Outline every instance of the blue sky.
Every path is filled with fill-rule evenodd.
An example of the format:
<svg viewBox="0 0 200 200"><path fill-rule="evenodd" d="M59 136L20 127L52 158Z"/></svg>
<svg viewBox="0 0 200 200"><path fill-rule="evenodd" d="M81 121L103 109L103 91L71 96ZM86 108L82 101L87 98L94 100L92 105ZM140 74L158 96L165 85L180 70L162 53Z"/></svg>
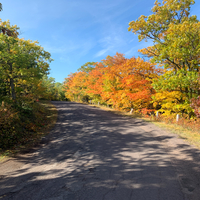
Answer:
<svg viewBox="0 0 200 200"><path fill-rule="evenodd" d="M87 62L98 62L107 57L107 55L114 56L117 52L125 54L125 57L129 58L133 56L139 57L138 50L149 45L147 42L138 42L137 35L127 31L129 22L135 20L141 15L150 15L155 0L56 0L0 0L3 6L3 10L0 14L0 18L4 21L9 19L11 24L20 27L20 37L26 39L37 40L42 47L47 51L50 52L54 60L50 65L51 70L49 76L54 77L57 82L63 82L66 77L72 72L72 73L76 72L79 67ZM200 1L196 1L195 5L192 6L191 13L197 15L200 20Z"/></svg>

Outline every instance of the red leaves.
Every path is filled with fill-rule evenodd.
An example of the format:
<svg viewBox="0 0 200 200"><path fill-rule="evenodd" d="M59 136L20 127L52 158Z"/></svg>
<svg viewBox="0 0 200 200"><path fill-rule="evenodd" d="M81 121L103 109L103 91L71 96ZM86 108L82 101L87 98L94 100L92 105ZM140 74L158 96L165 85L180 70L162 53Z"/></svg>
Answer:
<svg viewBox="0 0 200 200"><path fill-rule="evenodd" d="M199 96L195 99L196 98L191 99L191 103L192 101L191 106L194 110L195 115L199 118L200 118L200 96Z"/></svg>

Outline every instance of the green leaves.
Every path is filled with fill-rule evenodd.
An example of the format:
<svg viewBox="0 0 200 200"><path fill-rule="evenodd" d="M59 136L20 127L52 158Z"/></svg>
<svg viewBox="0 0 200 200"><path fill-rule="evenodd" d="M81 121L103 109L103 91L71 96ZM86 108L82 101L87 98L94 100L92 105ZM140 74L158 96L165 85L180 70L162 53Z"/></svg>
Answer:
<svg viewBox="0 0 200 200"><path fill-rule="evenodd" d="M78 71L84 72L88 73L94 69L95 62L88 62L86 63L79 68Z"/></svg>
<svg viewBox="0 0 200 200"><path fill-rule="evenodd" d="M184 93L187 93L186 89L193 89L194 94L197 94L195 90L198 88L199 84L197 80L198 78L198 73L194 71L192 72L185 71L182 69L176 72L174 71L168 71L158 79L157 80L155 79L153 83L153 87L158 91L159 90L178 91L180 91Z"/></svg>
<svg viewBox="0 0 200 200"><path fill-rule="evenodd" d="M39 80L46 74L48 74L49 68L49 63L52 61L50 53L45 51L42 47L38 45L38 42L34 42L30 40L26 40L17 38L19 28L16 26L10 26L9 20L6 22L1 22L2 32L0 35L0 51L1 49L0 58L0 71L1 69L0 79L6 83L6 85L0 85L7 88L3 89L6 90L7 95L11 95L11 98L14 100L18 99L19 100L28 95L32 100L34 95L33 93L31 98L30 94L34 92L30 89L37 86ZM22 91L27 91L23 94Z"/></svg>
<svg viewBox="0 0 200 200"><path fill-rule="evenodd" d="M153 58L153 62L162 63L169 65L174 68L178 68L179 69L183 67L187 64L188 68L194 67L192 63L194 59L199 65L199 59L197 59L200 49L200 39L199 41L200 33L200 26L199 22L196 18L196 16L189 16L190 6L194 4L194 0L167 0L163 2L162 6L157 0L152 10L153 14L147 17L142 15L138 20L130 22L128 30L138 34L139 40L140 41L144 39L152 39L155 45L151 47L151 52L147 47L146 51L141 51L146 55Z"/></svg>
<svg viewBox="0 0 200 200"><path fill-rule="evenodd" d="M45 75L40 82L37 87L37 90L35 92L37 93L38 97L38 98L50 100L58 100L60 101L65 100L65 97L63 89L63 84L59 83L60 82L55 82L55 79L46 75Z"/></svg>
<svg viewBox="0 0 200 200"><path fill-rule="evenodd" d="M200 22L198 21L196 16L190 16L190 8L195 3L194 0L163 0L161 5L157 0L152 10L153 14L147 17L142 15L138 20L130 22L128 30L138 34L139 41L145 39L149 39L153 40L154 45L150 47L140 50L139 51L150 58L152 62L163 64L166 70L165 74L154 80L152 85L157 92L154 99L155 106L160 106L162 111L170 113L175 112L180 112L181 108L183 112L191 112L190 103L190 99L200 95L200 84L198 80L199 75L200 57ZM163 95L165 99L161 99ZM176 94L176 97L171 97ZM168 96L164 95L168 93Z"/></svg>

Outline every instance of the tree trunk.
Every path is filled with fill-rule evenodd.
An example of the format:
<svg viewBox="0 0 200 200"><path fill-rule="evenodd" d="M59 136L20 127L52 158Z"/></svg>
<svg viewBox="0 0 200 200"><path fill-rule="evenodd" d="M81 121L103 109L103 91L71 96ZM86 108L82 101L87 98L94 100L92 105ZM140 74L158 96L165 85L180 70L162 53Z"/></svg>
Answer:
<svg viewBox="0 0 200 200"><path fill-rule="evenodd" d="M10 78L10 84L11 90L12 100L16 101L14 100L16 100L16 96L15 89L14 82L13 78Z"/></svg>
<svg viewBox="0 0 200 200"><path fill-rule="evenodd" d="M15 87L14 83L14 79L11 77L10 78L10 84L11 92L12 100L14 100L15 102L16 98ZM13 74L12 71L13 73L12 65L13 64L9 63L10 69L10 74L12 75Z"/></svg>

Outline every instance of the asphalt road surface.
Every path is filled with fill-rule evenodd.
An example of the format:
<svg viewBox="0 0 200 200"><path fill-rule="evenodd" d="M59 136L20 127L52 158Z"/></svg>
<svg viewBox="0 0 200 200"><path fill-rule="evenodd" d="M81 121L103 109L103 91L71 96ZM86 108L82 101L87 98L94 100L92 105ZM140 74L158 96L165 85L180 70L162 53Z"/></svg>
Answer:
<svg viewBox="0 0 200 200"><path fill-rule="evenodd" d="M53 102L58 110L58 120L55 126L48 136L42 140L42 146L36 150L9 160L0 164L0 199L25 200L117 200L200 200L200 151L186 143L175 135L157 128L153 124L145 122L141 120L117 115L111 112L105 111L98 108L76 103L68 102Z"/></svg>

